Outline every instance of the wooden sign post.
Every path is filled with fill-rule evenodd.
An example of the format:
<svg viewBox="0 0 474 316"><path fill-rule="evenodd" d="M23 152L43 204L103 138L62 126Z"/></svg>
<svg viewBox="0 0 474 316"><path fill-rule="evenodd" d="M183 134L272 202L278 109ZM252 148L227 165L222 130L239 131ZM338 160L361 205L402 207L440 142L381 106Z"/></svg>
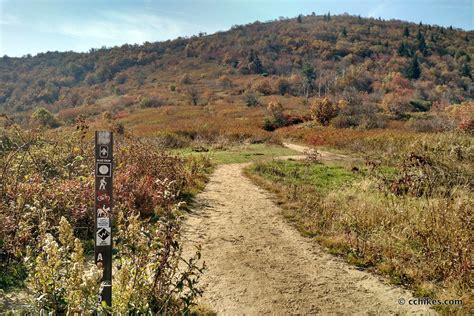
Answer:
<svg viewBox="0 0 474 316"><path fill-rule="evenodd" d="M110 307L112 303L112 217L113 195L113 133L106 131L97 131L95 135L95 230L95 262L98 267L103 269L103 274L101 290L99 301L101 304L104 300Z"/></svg>

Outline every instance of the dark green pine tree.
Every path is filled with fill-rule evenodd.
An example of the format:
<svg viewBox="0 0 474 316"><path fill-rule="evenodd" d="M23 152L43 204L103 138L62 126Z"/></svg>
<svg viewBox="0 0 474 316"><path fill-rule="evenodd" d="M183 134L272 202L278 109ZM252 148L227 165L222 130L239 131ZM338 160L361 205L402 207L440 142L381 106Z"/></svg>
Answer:
<svg viewBox="0 0 474 316"><path fill-rule="evenodd" d="M421 73L420 63L419 63L417 54L414 54L414 55L406 71L406 74L407 78L412 79L417 79L420 77Z"/></svg>
<svg viewBox="0 0 474 316"><path fill-rule="evenodd" d="M406 25L403 32L403 36L405 37L409 37L410 33L409 34L409 30L407 26Z"/></svg>
<svg viewBox="0 0 474 316"><path fill-rule="evenodd" d="M472 78L472 74L470 65L467 63L465 63L461 66L460 71L460 75L466 77L473 79Z"/></svg>
<svg viewBox="0 0 474 316"><path fill-rule="evenodd" d="M248 56L248 60L249 64L248 66L251 71L255 73L260 74L264 72L264 69L262 64L258 56L253 49L251 49Z"/></svg>
<svg viewBox="0 0 474 316"><path fill-rule="evenodd" d="M424 55L426 55L427 49L426 41L425 40L424 36L420 33L421 35L418 40L418 50Z"/></svg>
<svg viewBox="0 0 474 316"><path fill-rule="evenodd" d="M398 49L398 52L399 56L404 57L409 57L411 56L411 52L410 48L406 42L406 41L403 40L400 45Z"/></svg>
<svg viewBox="0 0 474 316"><path fill-rule="evenodd" d="M343 37L347 37L347 31L346 27L343 27L342 31L341 32Z"/></svg>
<svg viewBox="0 0 474 316"><path fill-rule="evenodd" d="M303 92L307 99L313 87L313 83L316 78L316 72L313 66L309 64L305 64L302 69L303 81Z"/></svg>
<svg viewBox="0 0 474 316"><path fill-rule="evenodd" d="M423 38L423 34L422 34L420 29L418 29L417 36L418 37L416 37L418 41L422 38Z"/></svg>
<svg viewBox="0 0 474 316"><path fill-rule="evenodd" d="M302 15L300 15L302 14L298 15L297 19L297 23L300 23L301 25L302 21Z"/></svg>

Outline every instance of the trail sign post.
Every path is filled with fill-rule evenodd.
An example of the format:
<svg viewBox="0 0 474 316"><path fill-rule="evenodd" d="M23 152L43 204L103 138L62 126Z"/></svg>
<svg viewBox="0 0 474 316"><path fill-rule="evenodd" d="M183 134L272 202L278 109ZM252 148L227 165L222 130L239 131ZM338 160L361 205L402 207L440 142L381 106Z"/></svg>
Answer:
<svg viewBox="0 0 474 316"><path fill-rule="evenodd" d="M94 231L95 241L95 262L98 267L103 269L103 274L101 290L99 301L101 304L104 300L110 307L112 303L112 218L113 196L113 133L106 131L97 131L95 135L95 227Z"/></svg>

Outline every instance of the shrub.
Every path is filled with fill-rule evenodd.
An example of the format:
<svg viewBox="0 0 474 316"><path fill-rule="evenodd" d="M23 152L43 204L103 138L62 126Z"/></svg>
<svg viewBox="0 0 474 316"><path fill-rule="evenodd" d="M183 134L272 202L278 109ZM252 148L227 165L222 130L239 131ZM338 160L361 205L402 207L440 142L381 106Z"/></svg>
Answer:
<svg viewBox="0 0 474 316"><path fill-rule="evenodd" d="M29 288L33 290L35 297L35 304L38 311L62 314L70 313L74 311L84 313L91 310L97 309L97 295L99 291L102 274L95 265L88 267L84 253L83 245L80 240L74 237L72 227L65 218L61 217L58 229L60 234L56 240L51 233L45 231L46 224L42 223L39 242L29 256L29 275L28 280Z"/></svg>
<svg viewBox="0 0 474 316"><path fill-rule="evenodd" d="M191 83L191 79L189 75L188 74L184 74L179 78L178 83L181 84L189 84Z"/></svg>
<svg viewBox="0 0 474 316"><path fill-rule="evenodd" d="M283 109L282 105L278 102L269 102L267 109L270 115L264 118L263 129L267 131L273 131L281 127L288 126L301 123L305 121L305 117L298 116L294 115L291 115L283 113Z"/></svg>
<svg viewBox="0 0 474 316"><path fill-rule="evenodd" d="M63 109L59 111L57 115L60 120L64 122L74 122L77 117L83 112L83 109L81 108L66 108L68 109Z"/></svg>
<svg viewBox="0 0 474 316"><path fill-rule="evenodd" d="M387 127L387 121L385 117L383 115L379 114L369 114L361 117L361 120L359 124L359 127L366 129L379 129Z"/></svg>
<svg viewBox="0 0 474 316"><path fill-rule="evenodd" d="M198 105L199 98L200 94L198 89L195 87L191 87L185 91L190 100L193 106L194 104L194 106Z"/></svg>
<svg viewBox="0 0 474 316"><path fill-rule="evenodd" d="M267 106L267 110L270 114L272 118L282 121L284 119L283 108L282 104L278 102L272 102L269 102Z"/></svg>
<svg viewBox="0 0 474 316"><path fill-rule="evenodd" d="M270 81L267 79L261 79L263 80L258 80L257 82L253 84L253 89L263 94L264 95L271 95L275 92Z"/></svg>
<svg viewBox="0 0 474 316"><path fill-rule="evenodd" d="M292 87L290 83L287 79L283 78L279 78L276 82L276 90L280 95L284 95L291 92Z"/></svg>
<svg viewBox="0 0 474 316"><path fill-rule="evenodd" d="M141 108L154 108L162 106L164 104L163 100L157 97L147 98L149 97L145 97L141 99L138 105Z"/></svg>
<svg viewBox="0 0 474 316"><path fill-rule="evenodd" d="M284 124L282 122L270 117L265 117L263 122L263 126L262 128L266 131L273 131L280 127L284 126Z"/></svg>
<svg viewBox="0 0 474 316"><path fill-rule="evenodd" d="M390 93L385 94L382 101L382 106L386 113L393 115L395 118L399 119L404 118L407 112L413 111L413 106L410 102L412 99L413 94L413 90L409 90L405 89L406 90L400 90L396 92Z"/></svg>
<svg viewBox="0 0 474 316"><path fill-rule="evenodd" d="M313 119L317 121L324 126L328 126L331 120L337 116L338 112L337 107L327 98L322 99L317 99L312 103L311 108L311 112Z"/></svg>
<svg viewBox="0 0 474 316"><path fill-rule="evenodd" d="M474 135L474 120L464 120L460 122L459 126L458 126L460 130L465 132L470 135Z"/></svg>
<svg viewBox="0 0 474 316"><path fill-rule="evenodd" d="M425 112L429 110L431 106L431 102L429 101L422 100L418 99L413 99L415 100L411 100L410 103L416 111Z"/></svg>
<svg viewBox="0 0 474 316"><path fill-rule="evenodd" d="M418 197L423 196L431 197L436 196L447 197L451 196L453 192L461 187L468 187L472 186L472 181L469 177L469 172L466 174L461 166L446 163L437 157L433 158L425 148L420 149L415 146L416 151L410 153L402 158L395 167L397 171L394 177L390 177L384 176L382 171L378 173L385 189L397 195L403 195L407 194Z"/></svg>
<svg viewBox="0 0 474 316"><path fill-rule="evenodd" d="M411 118L407 121L405 125L409 128L414 130L418 132L439 132L451 130L455 127L453 123L445 118L437 116L432 117L422 118Z"/></svg>
<svg viewBox="0 0 474 316"><path fill-rule="evenodd" d="M278 102L270 102L267 106L267 111L269 112L270 116L264 118L263 127L264 130L268 131L272 131L287 124L286 117L283 112L283 106Z"/></svg>
<svg viewBox="0 0 474 316"><path fill-rule="evenodd" d="M359 120L353 116L345 115L338 115L338 116L331 120L331 126L335 127L336 128L346 128L355 127L359 125Z"/></svg>
<svg viewBox="0 0 474 316"><path fill-rule="evenodd" d="M231 88L233 87L233 83L231 79L227 76L223 75L225 76L221 76L218 81L222 88L227 89Z"/></svg>
<svg viewBox="0 0 474 316"><path fill-rule="evenodd" d="M261 105L257 97L254 93L248 92L243 96L243 97L245 104L249 107L253 107Z"/></svg>
<svg viewBox="0 0 474 316"><path fill-rule="evenodd" d="M33 112L31 116L31 120L33 124L38 124L39 126L53 128L58 127L59 125L56 119L53 114L44 108L43 107L39 107Z"/></svg>
<svg viewBox="0 0 474 316"><path fill-rule="evenodd" d="M182 256L181 247L178 246L179 224L169 213L165 220L161 220L155 223L140 219L138 214L118 211L115 217L114 251L113 260L114 277L113 306L109 307L97 303L102 274L99 268L94 265L90 266L86 262L82 242L74 236L72 228L64 217L60 220L58 238L43 230L40 234L38 244L30 253L28 282L35 295L35 307L32 311L42 313L47 312L55 314L73 314L102 313L106 310L115 314L189 314L192 306L196 305L196 298L203 293L197 284L204 267L197 264L200 257L199 249L193 257L185 260Z"/></svg>
<svg viewBox="0 0 474 316"><path fill-rule="evenodd" d="M160 135L155 136L155 141L159 147L164 148L182 148L187 147L190 143L191 139L182 135L177 134L175 133L166 132L162 133L158 134Z"/></svg>
<svg viewBox="0 0 474 316"><path fill-rule="evenodd" d="M100 284L100 274L97 268L88 264L83 247L92 236L87 230L82 236L84 242L74 236L74 227L93 227L93 179L90 175L93 168L93 152L90 142L84 142L87 135L87 126L83 120L77 128L78 140L63 133L59 136L48 132L48 140L42 132L22 131L16 127L6 130L0 157L0 162L19 177L0 174L0 223L0 245L1 261L0 286L5 287L21 283L21 271L15 267L27 257L28 285L36 299L30 313L74 314L102 313L105 309L96 303ZM178 215L178 210L181 200L203 178L198 174L203 170L200 160L173 157L161 152L151 144L144 144L135 139L116 137L115 199L114 270L114 306L111 311L115 314L157 313L162 314L187 314L201 292L196 285L203 266L196 265L200 253L191 258L183 258L177 242L180 233ZM13 270L19 270L16 280L3 279L3 271L9 271L13 277ZM131 188L130 183L137 186L138 190ZM9 259L4 262L3 254Z"/></svg>
<svg viewBox="0 0 474 316"><path fill-rule="evenodd" d="M118 74L115 77L115 83L118 84L123 84L127 82L128 78L127 74L122 72Z"/></svg>

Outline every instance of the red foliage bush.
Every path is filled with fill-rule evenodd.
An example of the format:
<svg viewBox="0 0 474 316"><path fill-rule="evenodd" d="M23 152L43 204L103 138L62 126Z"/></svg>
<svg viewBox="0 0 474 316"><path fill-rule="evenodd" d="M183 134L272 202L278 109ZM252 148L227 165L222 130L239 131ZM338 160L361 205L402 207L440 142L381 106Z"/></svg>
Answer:
<svg viewBox="0 0 474 316"><path fill-rule="evenodd" d="M57 115L59 119L66 122L68 121L73 122L81 113L82 115L82 109L80 108L66 108L68 109L63 109L59 111Z"/></svg>
<svg viewBox="0 0 474 316"><path fill-rule="evenodd" d="M130 210L137 210L143 215L152 215L161 212L157 207L166 208L176 203L180 196L180 190L186 187L189 182L186 176L185 167L185 161L181 158L168 155L163 152L158 152L143 144L138 143L122 149L120 156L122 161L126 161L128 163L117 169L116 177L116 203Z"/></svg>

